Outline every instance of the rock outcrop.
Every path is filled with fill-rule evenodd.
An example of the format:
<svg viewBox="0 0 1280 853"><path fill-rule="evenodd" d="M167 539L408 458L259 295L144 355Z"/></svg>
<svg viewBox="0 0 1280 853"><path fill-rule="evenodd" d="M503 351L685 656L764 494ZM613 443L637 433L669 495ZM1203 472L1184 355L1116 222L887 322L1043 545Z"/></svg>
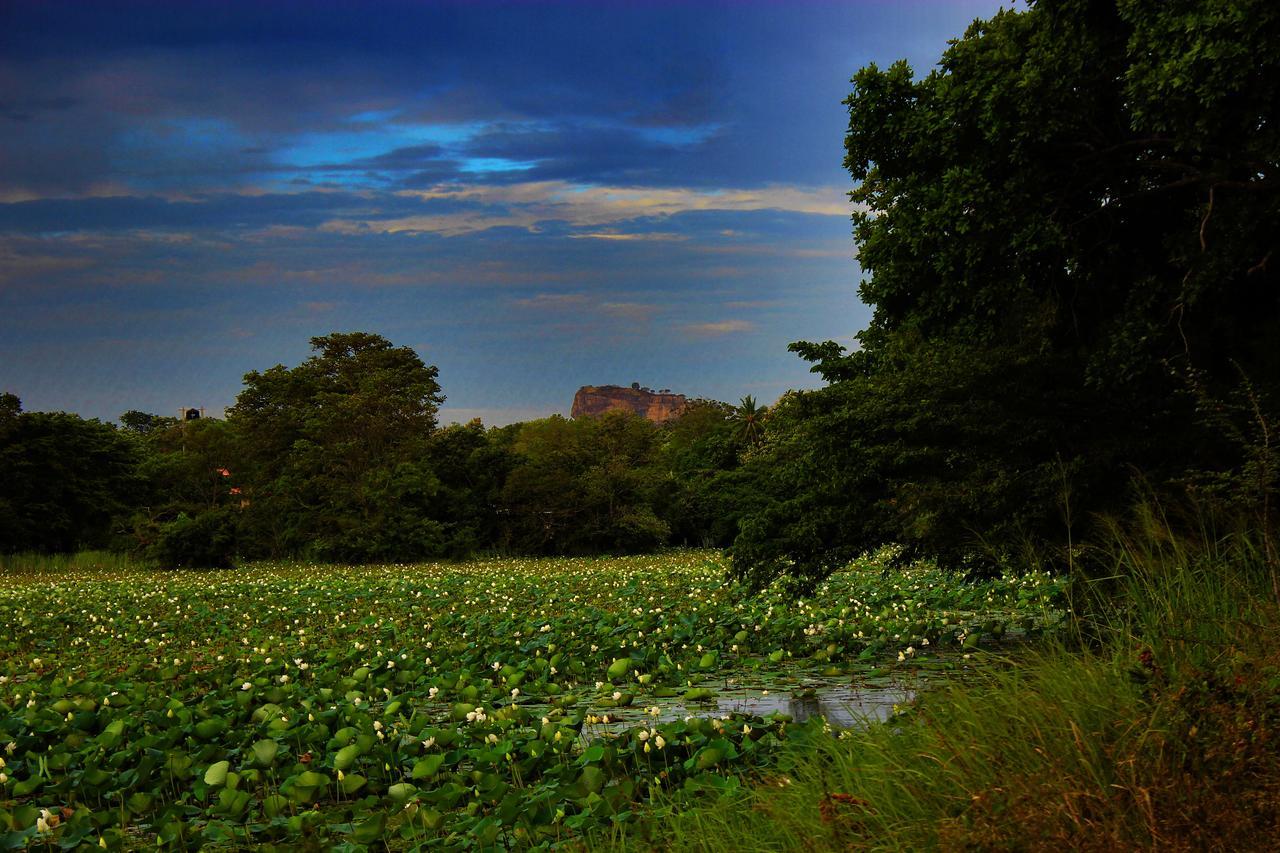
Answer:
<svg viewBox="0 0 1280 853"><path fill-rule="evenodd" d="M628 411L646 418L655 423L661 423L676 417L683 411L686 404L686 396L665 391L656 392L635 383L630 388L610 385L602 386L584 386L575 393L571 411L571 417L597 416L609 411L618 410Z"/></svg>

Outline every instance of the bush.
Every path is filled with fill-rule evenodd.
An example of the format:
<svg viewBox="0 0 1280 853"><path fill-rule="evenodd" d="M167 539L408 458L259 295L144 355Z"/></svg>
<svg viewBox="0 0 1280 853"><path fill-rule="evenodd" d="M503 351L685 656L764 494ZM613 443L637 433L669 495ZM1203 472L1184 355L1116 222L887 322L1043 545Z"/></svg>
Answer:
<svg viewBox="0 0 1280 853"><path fill-rule="evenodd" d="M191 516L181 512L176 519L161 526L158 536L148 549L147 556L164 568L232 568L236 546L236 518L230 509L215 509Z"/></svg>

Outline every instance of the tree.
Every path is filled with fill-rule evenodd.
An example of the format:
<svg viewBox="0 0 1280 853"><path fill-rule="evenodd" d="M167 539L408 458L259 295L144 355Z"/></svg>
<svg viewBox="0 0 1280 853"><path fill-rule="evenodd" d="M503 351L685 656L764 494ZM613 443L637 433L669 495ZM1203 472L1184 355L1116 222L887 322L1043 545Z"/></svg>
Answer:
<svg viewBox="0 0 1280 853"><path fill-rule="evenodd" d="M137 472L141 484L137 509L131 520L132 550L151 559L164 568L226 568L232 565L239 549L238 529L243 501L243 473L237 454L236 437L228 422L212 418L185 421L134 412L120 417L141 451Z"/></svg>
<svg viewBox="0 0 1280 853"><path fill-rule="evenodd" d="M137 496L138 484L134 474L138 455L134 444L110 425L65 413L23 412L17 397L8 393L0 399L0 552L26 551L56 552L109 547Z"/></svg>
<svg viewBox="0 0 1280 853"><path fill-rule="evenodd" d="M356 561L419 559L439 555L445 547L445 533L433 514L440 486L425 457L442 397L436 367L427 365L408 347L396 347L380 336L366 333L336 334L311 339L314 355L296 368L277 367L245 375L245 389L227 416L239 435L245 468L245 540L260 553L272 555L304 554L325 559Z"/></svg>
<svg viewBox="0 0 1280 853"><path fill-rule="evenodd" d="M797 401L793 433L776 445L770 507L747 521L734 549L737 573L762 583L782 572L817 578L848 556L887 541L905 542L955 565L993 565L1024 544L1049 561L1063 554L1077 520L1122 506L1134 471L1164 484L1183 478L1192 466L1229 469L1239 453L1199 419L1187 379L1220 400L1244 373L1263 402L1280 392L1280 314L1273 258L1280 227L1280 7L1265 0L1040 0L1023 12L1004 12L976 24L946 51L939 68L918 81L905 63L861 69L853 79L845 163L855 181L855 236L864 279L859 293L875 312L854 353L831 342L792 345L830 385Z"/></svg>
<svg viewBox="0 0 1280 853"><path fill-rule="evenodd" d="M504 521L504 546L525 553L584 553L645 551L664 543L670 530L654 510L663 477L654 466L659 441L659 429L644 418L616 410L601 416L569 420L559 416L519 425L512 443L513 465L502 490L501 505Z"/></svg>
<svg viewBox="0 0 1280 853"><path fill-rule="evenodd" d="M450 556L463 557L482 547L494 544L499 538L499 506L502 488L515 459L508 446L499 436L499 430L487 431L477 419L465 425L455 424L436 431L428 444L427 459L440 484L436 515L443 527L447 541L446 550Z"/></svg>
<svg viewBox="0 0 1280 853"><path fill-rule="evenodd" d="M767 409L757 405L753 396L747 395L741 399L739 406L734 411L733 416L737 426L736 435L739 442L749 449L758 447L763 437L763 422Z"/></svg>
<svg viewBox="0 0 1280 853"><path fill-rule="evenodd" d="M738 518L749 507L749 497L738 488L736 480L741 444L734 418L735 408L725 403L711 400L693 400L686 404L680 415L662 427L662 442L656 464L664 478L656 510L671 530L671 541L685 545L724 547L731 543L738 530Z"/></svg>
<svg viewBox="0 0 1280 853"><path fill-rule="evenodd" d="M119 419L125 430L138 435L145 436L170 428L178 423L178 418L162 416L137 410L130 410L123 413Z"/></svg>

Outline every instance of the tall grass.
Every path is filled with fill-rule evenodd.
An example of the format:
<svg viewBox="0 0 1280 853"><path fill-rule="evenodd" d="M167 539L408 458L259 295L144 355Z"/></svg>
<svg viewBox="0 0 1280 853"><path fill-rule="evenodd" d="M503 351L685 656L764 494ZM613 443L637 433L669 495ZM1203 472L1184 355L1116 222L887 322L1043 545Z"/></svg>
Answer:
<svg viewBox="0 0 1280 853"><path fill-rule="evenodd" d="M8 574L39 574L64 572L69 570L84 569L124 570L143 567L147 565L126 554L107 551L81 551L74 553L48 554L31 552L0 554L0 572Z"/></svg>
<svg viewBox="0 0 1280 853"><path fill-rule="evenodd" d="M1067 634L1017 661L988 660L973 679L929 692L904 716L824 739L795 752L774 776L756 780L744 793L688 810L658 805L635 828L601 843L621 848L723 851L898 850L1108 850L1275 849L1280 843L1280 620L1271 591L1270 567L1259 535L1178 537L1153 513L1136 526L1112 528L1105 576L1080 581L1082 595L1095 603L1076 624L1086 644Z"/></svg>

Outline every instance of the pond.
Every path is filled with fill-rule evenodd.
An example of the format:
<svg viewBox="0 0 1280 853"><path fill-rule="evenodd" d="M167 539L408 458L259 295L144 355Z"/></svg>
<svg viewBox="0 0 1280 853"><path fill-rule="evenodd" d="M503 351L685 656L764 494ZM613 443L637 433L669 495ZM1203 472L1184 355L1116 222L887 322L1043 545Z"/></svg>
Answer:
<svg viewBox="0 0 1280 853"><path fill-rule="evenodd" d="M584 739L624 730L647 721L664 722L692 717L724 717L735 714L764 717L781 713L800 723L819 715L835 728L848 728L889 719L896 707L909 703L928 683L962 675L955 662L936 659L923 667L892 671L859 667L839 676L808 668L779 672L742 672L693 684L686 693L706 698L637 696L631 706L593 706L583 733Z"/></svg>

